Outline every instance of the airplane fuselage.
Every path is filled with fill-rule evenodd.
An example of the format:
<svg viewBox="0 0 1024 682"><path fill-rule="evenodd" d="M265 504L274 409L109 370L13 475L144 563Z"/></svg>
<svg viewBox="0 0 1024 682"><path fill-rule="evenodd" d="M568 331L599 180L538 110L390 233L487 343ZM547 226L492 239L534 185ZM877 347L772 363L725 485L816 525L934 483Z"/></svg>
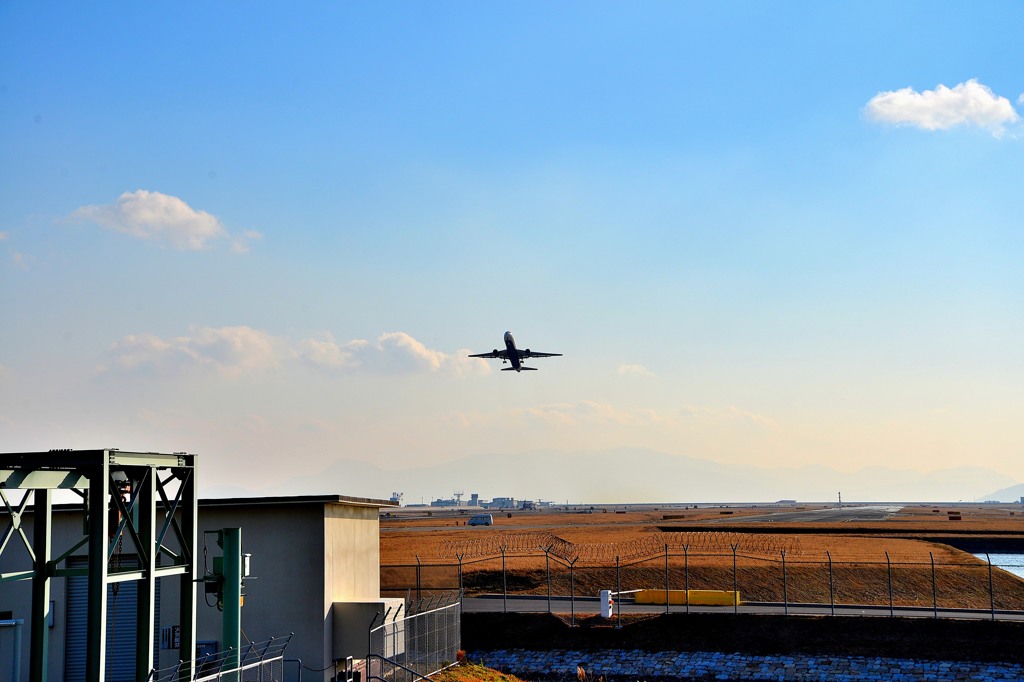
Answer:
<svg viewBox="0 0 1024 682"><path fill-rule="evenodd" d="M520 372L522 367L515 341L510 331L506 331L504 335L504 339L508 359L515 371Z"/></svg>

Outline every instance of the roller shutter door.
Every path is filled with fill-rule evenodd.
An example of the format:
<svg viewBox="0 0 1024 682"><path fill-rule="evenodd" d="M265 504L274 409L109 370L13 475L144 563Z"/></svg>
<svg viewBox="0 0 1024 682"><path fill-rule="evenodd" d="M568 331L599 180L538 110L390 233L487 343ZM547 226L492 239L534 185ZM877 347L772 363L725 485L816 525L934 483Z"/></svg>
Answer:
<svg viewBox="0 0 1024 682"><path fill-rule="evenodd" d="M110 682L133 682L135 673L135 639L138 585L134 580L107 586L107 599L106 680ZM84 682L86 667L88 585L86 576L67 577L67 617L64 682ZM84 567L88 564L86 557L74 557L69 559L70 566L76 568ZM138 567L137 557L122 557L122 568ZM159 634L159 618L155 624L153 636ZM159 604L159 581L157 581L156 603Z"/></svg>

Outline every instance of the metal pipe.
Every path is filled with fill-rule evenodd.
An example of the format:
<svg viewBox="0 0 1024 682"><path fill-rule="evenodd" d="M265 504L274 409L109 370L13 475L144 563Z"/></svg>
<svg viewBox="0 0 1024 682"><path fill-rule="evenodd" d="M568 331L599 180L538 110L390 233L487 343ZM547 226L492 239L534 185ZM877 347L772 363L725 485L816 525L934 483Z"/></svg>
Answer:
<svg viewBox="0 0 1024 682"><path fill-rule="evenodd" d="M223 588L222 642L229 652L225 662L229 668L236 668L240 665L241 595L241 528L222 528L221 533L221 540L223 555Z"/></svg>

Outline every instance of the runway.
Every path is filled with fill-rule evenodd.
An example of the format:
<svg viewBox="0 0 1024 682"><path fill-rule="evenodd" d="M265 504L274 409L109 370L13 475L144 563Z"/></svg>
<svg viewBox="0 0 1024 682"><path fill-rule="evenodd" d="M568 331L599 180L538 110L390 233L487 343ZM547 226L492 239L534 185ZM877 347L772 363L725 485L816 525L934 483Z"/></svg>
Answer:
<svg viewBox="0 0 1024 682"><path fill-rule="evenodd" d="M797 511L785 511L771 512L760 515L723 518L694 521L695 524L703 523L707 524L724 523L734 524L739 523L758 523L762 522L791 523L842 523L856 521L885 521L898 513L903 507L896 505L860 505Z"/></svg>

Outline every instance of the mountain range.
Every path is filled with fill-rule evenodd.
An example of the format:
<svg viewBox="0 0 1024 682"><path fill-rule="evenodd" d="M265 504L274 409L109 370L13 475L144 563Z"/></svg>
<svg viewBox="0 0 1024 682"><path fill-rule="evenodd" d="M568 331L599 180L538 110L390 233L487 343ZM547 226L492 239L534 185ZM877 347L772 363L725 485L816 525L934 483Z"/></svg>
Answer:
<svg viewBox="0 0 1024 682"><path fill-rule="evenodd" d="M782 499L825 502L837 500L841 492L844 501L951 502L985 500L1017 501L1024 493L1024 483L987 468L965 466L922 472L905 469L866 467L850 473L823 466L784 467L727 465L710 460L640 448L620 448L572 453L546 450L517 454L476 455L428 466L389 470L364 461L339 461L317 474L292 477L258 490L233 487L215 487L201 490L203 497L230 497L329 494L388 499L395 490L403 493L406 505L452 497L454 493L479 494L482 501L497 497L551 501L555 503L644 503L773 502Z"/></svg>

